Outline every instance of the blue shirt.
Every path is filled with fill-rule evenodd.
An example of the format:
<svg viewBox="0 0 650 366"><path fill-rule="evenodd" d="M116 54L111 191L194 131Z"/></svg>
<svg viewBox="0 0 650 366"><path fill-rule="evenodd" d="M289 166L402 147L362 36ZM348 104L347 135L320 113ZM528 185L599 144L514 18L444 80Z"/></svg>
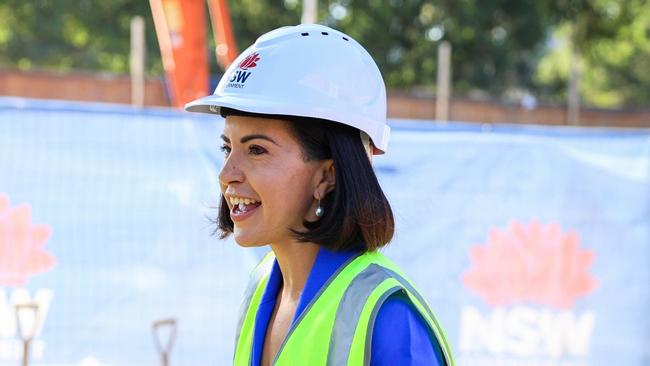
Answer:
<svg viewBox="0 0 650 366"><path fill-rule="evenodd" d="M403 293L398 292L387 299L379 310L373 329L370 366L414 365L431 366L444 365L440 345L431 345L432 336L426 322ZM338 268L360 253L356 251L334 252L321 247L307 280L299 301L291 326L296 322L300 315L331 276L336 272ZM261 363L263 346L269 321L275 306L278 293L282 285L282 275L276 259L275 261L256 316L253 343L252 365L257 366Z"/></svg>

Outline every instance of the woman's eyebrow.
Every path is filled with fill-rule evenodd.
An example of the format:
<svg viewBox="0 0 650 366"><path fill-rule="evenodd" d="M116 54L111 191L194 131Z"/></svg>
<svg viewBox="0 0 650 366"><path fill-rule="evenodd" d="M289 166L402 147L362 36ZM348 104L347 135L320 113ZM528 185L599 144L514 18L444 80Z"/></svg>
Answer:
<svg viewBox="0 0 650 366"><path fill-rule="evenodd" d="M240 143L242 143L242 144L255 139L261 139L266 140L278 146L280 146L279 144L269 137L265 135L259 134L251 134L253 135L248 135L244 136L240 139Z"/></svg>
<svg viewBox="0 0 650 366"><path fill-rule="evenodd" d="M254 134L250 135L247 135L241 138L240 141L242 144L255 139L261 139L269 141L278 146L280 146L279 144L269 137L265 135L259 134ZM221 139L227 143L231 143L230 139L224 135L221 135Z"/></svg>

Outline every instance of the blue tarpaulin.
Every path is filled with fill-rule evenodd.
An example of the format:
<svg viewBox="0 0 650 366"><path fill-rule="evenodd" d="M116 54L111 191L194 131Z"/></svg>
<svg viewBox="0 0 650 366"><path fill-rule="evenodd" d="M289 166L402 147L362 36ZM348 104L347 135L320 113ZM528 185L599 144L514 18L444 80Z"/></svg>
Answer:
<svg viewBox="0 0 650 366"><path fill-rule="evenodd" d="M650 365L650 130L637 130L393 121L389 153L374 158L375 168L396 215L396 236L385 252L415 281L445 327L460 365ZM230 239L222 241L211 235L219 196L217 175L224 158L219 149L222 118L160 109L140 109L110 105L0 98L0 365L15 365L22 353L14 304L34 300L40 309L36 336L31 346L34 365L149 365L159 363L152 335L151 322L171 317L178 321L177 338L169 360L172 365L227 364L232 360L235 324L248 273L266 249L242 249Z"/></svg>

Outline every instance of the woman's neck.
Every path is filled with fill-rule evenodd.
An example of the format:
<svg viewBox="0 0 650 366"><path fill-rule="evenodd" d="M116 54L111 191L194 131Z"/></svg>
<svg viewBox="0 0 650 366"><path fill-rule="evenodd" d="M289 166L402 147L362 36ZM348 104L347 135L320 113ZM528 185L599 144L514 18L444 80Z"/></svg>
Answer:
<svg viewBox="0 0 650 366"><path fill-rule="evenodd" d="M292 242L277 244L272 244L271 247L276 257L283 278L282 297L287 297L296 301L299 299L316 258L320 247L315 243Z"/></svg>

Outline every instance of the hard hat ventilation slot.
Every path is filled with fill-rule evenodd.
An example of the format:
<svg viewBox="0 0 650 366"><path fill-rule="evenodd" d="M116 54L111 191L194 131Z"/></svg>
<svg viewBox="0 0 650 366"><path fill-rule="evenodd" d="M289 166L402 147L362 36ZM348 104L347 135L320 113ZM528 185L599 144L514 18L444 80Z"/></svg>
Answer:
<svg viewBox="0 0 650 366"><path fill-rule="evenodd" d="M348 41L349 41L349 39L345 37L342 37L343 40Z"/></svg>
<svg viewBox="0 0 650 366"><path fill-rule="evenodd" d="M306 32L305 33L301 33L302 36L307 36L310 34Z"/></svg>
<svg viewBox="0 0 650 366"><path fill-rule="evenodd" d="M321 32L322 35L328 35L328 32Z"/></svg>

